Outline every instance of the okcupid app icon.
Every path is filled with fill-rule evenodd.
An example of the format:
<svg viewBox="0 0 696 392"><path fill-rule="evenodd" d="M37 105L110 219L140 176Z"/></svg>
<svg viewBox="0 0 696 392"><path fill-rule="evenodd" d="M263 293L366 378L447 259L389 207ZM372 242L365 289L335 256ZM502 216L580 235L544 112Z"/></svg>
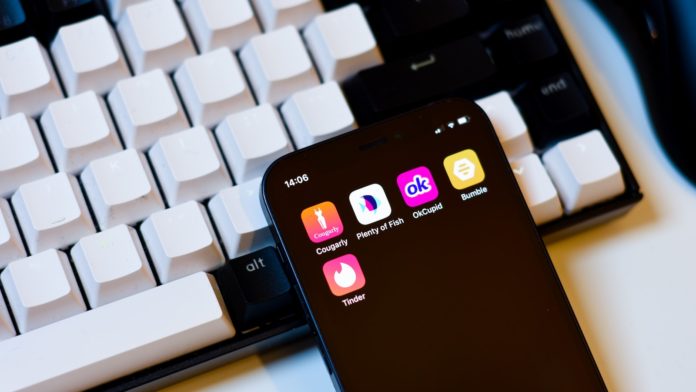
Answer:
<svg viewBox="0 0 696 392"><path fill-rule="evenodd" d="M397 178L397 184L401 192L403 198L406 204L411 207L415 207L434 200L438 197L438 190L431 173L424 165L400 174Z"/></svg>
<svg viewBox="0 0 696 392"><path fill-rule="evenodd" d="M343 231L343 225L336 208L332 202L327 201L316 205L309 207L302 211L301 218L307 233L311 241L315 243L319 243L340 235Z"/></svg>
<svg viewBox="0 0 696 392"><path fill-rule="evenodd" d="M331 291L336 296L342 296L362 288L365 284L365 279L359 263L356 257L352 254L348 254L326 262L323 266L323 273Z"/></svg>

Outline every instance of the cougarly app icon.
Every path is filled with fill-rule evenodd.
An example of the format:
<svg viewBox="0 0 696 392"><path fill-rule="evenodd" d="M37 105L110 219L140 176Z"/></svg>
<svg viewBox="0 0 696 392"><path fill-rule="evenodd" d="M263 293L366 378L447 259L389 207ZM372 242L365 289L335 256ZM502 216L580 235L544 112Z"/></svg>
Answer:
<svg viewBox="0 0 696 392"><path fill-rule="evenodd" d="M323 266L323 273L331 291L336 296L342 296L362 288L365 284L365 279L359 263L356 257L352 254L348 254L326 262Z"/></svg>
<svg viewBox="0 0 696 392"><path fill-rule="evenodd" d="M438 197L438 190L432 175L427 167L421 166L400 174L397 178L397 184L401 192L403 198L406 204L411 207L415 207L434 200Z"/></svg>
<svg viewBox="0 0 696 392"><path fill-rule="evenodd" d="M386 218L391 214L391 207L388 201L383 188L378 184L372 184L356 190L349 195L349 200L356 217L361 224L367 225Z"/></svg>
<svg viewBox="0 0 696 392"><path fill-rule="evenodd" d="M308 235L311 241L315 243L319 243L340 235L343 231L343 225L335 206L330 200L304 209L301 214L301 219Z"/></svg>

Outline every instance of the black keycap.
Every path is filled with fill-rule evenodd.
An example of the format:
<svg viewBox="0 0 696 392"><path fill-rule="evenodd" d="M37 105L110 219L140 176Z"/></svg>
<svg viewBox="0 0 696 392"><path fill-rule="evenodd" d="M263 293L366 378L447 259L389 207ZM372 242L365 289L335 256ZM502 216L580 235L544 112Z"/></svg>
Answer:
<svg viewBox="0 0 696 392"><path fill-rule="evenodd" d="M361 117L369 119L373 113L378 113L404 107L431 99L455 90L484 80L495 72L495 66L479 39L472 37L467 37L421 55L394 61L362 71L345 83L344 89L352 108L356 110L359 123Z"/></svg>
<svg viewBox="0 0 696 392"><path fill-rule="evenodd" d="M501 25L493 35L491 45L493 46L495 58L498 62L513 65L530 64L553 56L558 53L558 47L543 20L540 16L533 16L518 21Z"/></svg>
<svg viewBox="0 0 696 392"><path fill-rule="evenodd" d="M386 18L390 25L395 36L406 36L430 30L461 18L467 15L469 11L469 6L466 0L383 0L379 2L382 5Z"/></svg>
<svg viewBox="0 0 696 392"><path fill-rule="evenodd" d="M105 9L99 0L24 0L25 8L31 9L35 19L36 33L39 39L48 47L53 39L59 28L65 25L76 23L94 16L100 15L105 13Z"/></svg>
<svg viewBox="0 0 696 392"><path fill-rule="evenodd" d="M0 45L8 44L30 35L31 35L31 31L29 23L29 16L22 5L20 0L0 0Z"/></svg>
<svg viewBox="0 0 696 392"><path fill-rule="evenodd" d="M230 261L224 266L214 272L224 299L238 329L245 330L267 321L271 321L290 313L294 308L290 306L294 296L275 248L268 247L261 250Z"/></svg>
<svg viewBox="0 0 696 392"><path fill-rule="evenodd" d="M545 80L535 86L533 91L536 101L540 107L543 115L548 122L558 123L572 119L586 113L589 109L577 85L569 74L563 73Z"/></svg>

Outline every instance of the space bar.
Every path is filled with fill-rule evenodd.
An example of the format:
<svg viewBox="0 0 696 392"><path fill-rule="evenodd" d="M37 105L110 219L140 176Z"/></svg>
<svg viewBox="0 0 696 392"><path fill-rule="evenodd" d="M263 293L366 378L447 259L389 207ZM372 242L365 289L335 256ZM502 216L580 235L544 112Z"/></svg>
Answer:
<svg viewBox="0 0 696 392"><path fill-rule="evenodd" d="M81 390L89 388L234 336L235 331L218 290L215 280L208 274L201 272L143 292L4 341L0 342L0 390Z"/></svg>

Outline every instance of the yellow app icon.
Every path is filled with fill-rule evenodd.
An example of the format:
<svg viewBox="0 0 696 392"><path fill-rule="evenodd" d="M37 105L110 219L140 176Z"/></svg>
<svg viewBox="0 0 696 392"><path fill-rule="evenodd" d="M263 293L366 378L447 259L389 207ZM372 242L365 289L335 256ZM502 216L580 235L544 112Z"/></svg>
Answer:
<svg viewBox="0 0 696 392"><path fill-rule="evenodd" d="M484 180L485 174L479 160L477 155L474 150L468 149L448 156L444 160L444 166L453 187L459 190L478 184Z"/></svg>

